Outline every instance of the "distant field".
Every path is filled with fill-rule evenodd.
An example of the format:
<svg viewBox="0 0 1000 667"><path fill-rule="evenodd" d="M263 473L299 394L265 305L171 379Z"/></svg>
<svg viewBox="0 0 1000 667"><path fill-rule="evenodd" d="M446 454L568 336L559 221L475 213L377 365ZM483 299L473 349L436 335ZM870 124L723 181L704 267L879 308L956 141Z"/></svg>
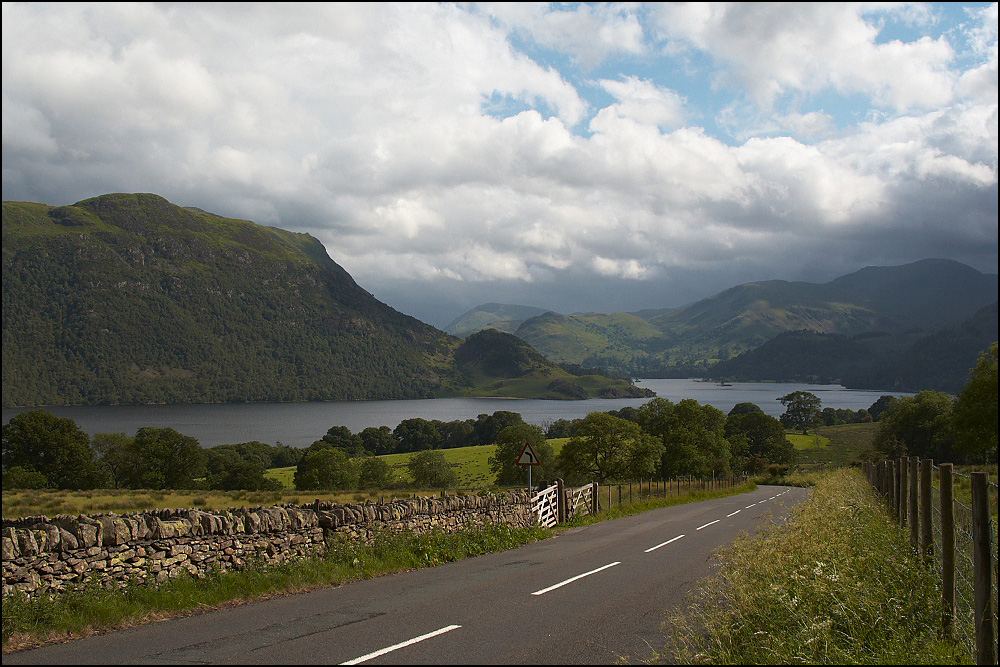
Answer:
<svg viewBox="0 0 1000 667"><path fill-rule="evenodd" d="M496 444L475 446L442 450L446 460L458 473L458 489L481 489L493 487L494 475L490 472L488 461L496 449ZM393 473L393 486L407 486L412 483L406 465L413 453L384 455L379 457L389 463ZM287 489L294 489L294 467L270 469L266 475L283 483ZM557 455L569 438L547 440Z"/></svg>
<svg viewBox="0 0 1000 667"><path fill-rule="evenodd" d="M816 427L809 436L791 435L786 436L794 445L798 455L798 462L802 464L811 464L822 463L836 465L843 465L851 463L871 445L878 427L877 423L863 423L832 426Z"/></svg>

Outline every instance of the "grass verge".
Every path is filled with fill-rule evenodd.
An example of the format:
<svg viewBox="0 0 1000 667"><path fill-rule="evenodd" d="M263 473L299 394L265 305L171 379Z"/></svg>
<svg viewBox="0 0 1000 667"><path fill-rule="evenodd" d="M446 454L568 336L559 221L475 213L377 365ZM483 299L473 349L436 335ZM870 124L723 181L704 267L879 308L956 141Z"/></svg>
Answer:
<svg viewBox="0 0 1000 667"><path fill-rule="evenodd" d="M609 508L600 511L595 515L589 514L575 517L561 526L572 527L590 525L601 521L610 520L631 516L652 510L683 504L747 493L756 489L757 485L753 482L748 482L742 485L710 491L691 491L681 495L639 500L629 503L616 504Z"/></svg>
<svg viewBox="0 0 1000 667"><path fill-rule="evenodd" d="M756 536L743 536L721 553L721 574L704 582L683 607L667 616L665 653L658 658L689 664L969 664L972 658L957 645L938 636L941 595L931 572L920 564L909 547L908 535L889 519L857 470L839 469L819 478L809 498L792 509L792 520Z"/></svg>

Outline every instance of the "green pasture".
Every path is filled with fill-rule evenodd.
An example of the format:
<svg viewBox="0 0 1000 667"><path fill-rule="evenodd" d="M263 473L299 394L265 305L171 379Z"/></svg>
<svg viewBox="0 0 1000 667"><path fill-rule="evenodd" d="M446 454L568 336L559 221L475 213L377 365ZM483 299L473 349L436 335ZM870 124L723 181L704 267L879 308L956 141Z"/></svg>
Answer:
<svg viewBox="0 0 1000 667"><path fill-rule="evenodd" d="M496 445L481 445L441 450L444 454L446 460L455 470L458 475L457 487L461 489L478 489L491 488L494 484L494 475L489 468L489 458L495 453ZM407 488L413 483L406 465L414 453L403 453L378 456L389 464L393 474L392 488ZM267 473L267 477L278 480L289 490L294 489L294 479L295 467L270 469ZM553 447L555 455L559 453L568 438L560 438L546 441Z"/></svg>

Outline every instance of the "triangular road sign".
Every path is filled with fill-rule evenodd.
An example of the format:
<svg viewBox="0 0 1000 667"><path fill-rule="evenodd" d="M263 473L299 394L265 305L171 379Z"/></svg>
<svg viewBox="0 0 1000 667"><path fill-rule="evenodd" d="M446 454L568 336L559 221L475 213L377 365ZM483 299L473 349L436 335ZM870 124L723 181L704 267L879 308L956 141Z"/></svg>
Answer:
<svg viewBox="0 0 1000 667"><path fill-rule="evenodd" d="M524 447L516 462L520 465L527 465L531 466L540 465L540 462L534 452L529 443L526 442Z"/></svg>

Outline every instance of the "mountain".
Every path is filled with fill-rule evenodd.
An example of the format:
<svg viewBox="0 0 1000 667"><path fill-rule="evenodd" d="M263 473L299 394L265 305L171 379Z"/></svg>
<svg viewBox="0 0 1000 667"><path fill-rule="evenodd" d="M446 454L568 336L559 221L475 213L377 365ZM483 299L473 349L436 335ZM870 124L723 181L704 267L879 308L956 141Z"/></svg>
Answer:
<svg viewBox="0 0 1000 667"><path fill-rule="evenodd" d="M740 285L686 307L652 318L650 322L680 342L680 348L710 359L719 351L727 348L730 355L757 347L783 331L806 330L850 336L871 332L899 333L910 330L931 331L958 324L973 311L997 300L997 276L983 274L961 263L943 259L928 259L897 267L869 267L824 284L778 281L757 282Z"/></svg>
<svg viewBox="0 0 1000 667"><path fill-rule="evenodd" d="M663 365L658 356L671 347L672 339L648 321L631 313L618 313L608 314L592 313L568 315L549 312L524 321L514 333L550 359L559 363L606 368L615 372L624 372L635 377L648 377Z"/></svg>
<svg viewBox="0 0 1000 667"><path fill-rule="evenodd" d="M636 387L623 380L612 381L599 374L571 374L550 361L528 344L514 335L488 328L470 335L456 350L455 359L467 386L474 387L473 394L479 396L501 396L527 394L550 399L580 399L596 396L602 398L641 398L655 395L647 389Z"/></svg>
<svg viewBox="0 0 1000 667"><path fill-rule="evenodd" d="M3 406L291 401L347 399L396 399L469 394L477 389L454 356L462 341L389 307L360 287L315 238L175 205L154 194L110 194L59 207L23 202L3 202L2 279ZM588 396L623 383L606 378ZM563 379L565 374L552 372L549 382Z"/></svg>
<svg viewBox="0 0 1000 667"><path fill-rule="evenodd" d="M774 280L741 284L684 307L631 313L562 315L551 311L523 321L514 333L555 362L605 368L611 372L639 377L680 377L718 375L713 365L757 349L781 334L801 331L843 337L822 339L825 345L848 345L847 339L865 336L866 362L858 366L858 372L897 358L920 337L957 325L973 311L997 300L997 275L985 274L963 264L946 259L929 259L894 267L868 267L823 284ZM780 346L761 351L765 355L780 347L788 352L818 337L798 334L779 340ZM768 377L772 379L803 370L799 367L784 369L775 357ZM827 369L817 368L805 375L838 376L846 370L838 366ZM759 355L745 360L760 371L765 358ZM814 354L839 356L841 351L812 348Z"/></svg>
<svg viewBox="0 0 1000 667"><path fill-rule="evenodd" d="M522 322L530 318L548 312L544 309L530 306L490 303L477 306L456 318L443 329L449 334L463 338L482 330L493 329L508 333L514 333Z"/></svg>
<svg viewBox="0 0 1000 667"><path fill-rule="evenodd" d="M761 380L825 382L839 382L850 388L865 389L891 389L899 391L917 391L928 389L957 393L966 383L969 370L975 365L980 353L998 338L997 302L978 311L959 325L927 335L912 332L897 334L864 334L852 337L803 330L782 333L759 347L713 367L711 372L715 377L743 381Z"/></svg>

